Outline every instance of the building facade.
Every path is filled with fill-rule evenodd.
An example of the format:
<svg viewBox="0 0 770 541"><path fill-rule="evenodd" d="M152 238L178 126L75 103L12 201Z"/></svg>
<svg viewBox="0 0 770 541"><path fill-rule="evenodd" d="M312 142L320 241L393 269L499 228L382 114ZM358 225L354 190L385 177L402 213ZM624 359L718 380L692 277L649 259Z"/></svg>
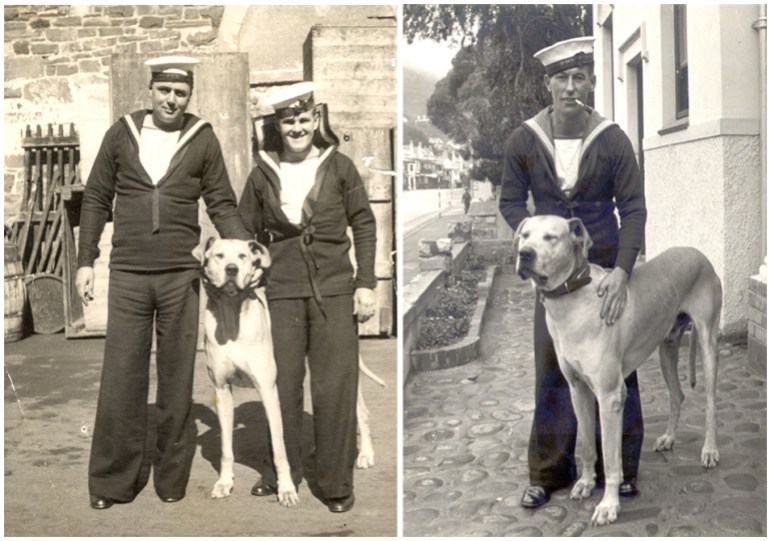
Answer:
<svg viewBox="0 0 770 541"><path fill-rule="evenodd" d="M674 245L695 246L709 257L722 281L723 293L722 335L738 339L757 330L747 316L753 300L751 278L766 282L764 264L766 253L766 7L762 5L710 4L606 4L594 5L596 90L594 103L599 112L618 123L630 136L643 171L648 211L645 252L648 259ZM757 336L764 340L763 330Z"/></svg>

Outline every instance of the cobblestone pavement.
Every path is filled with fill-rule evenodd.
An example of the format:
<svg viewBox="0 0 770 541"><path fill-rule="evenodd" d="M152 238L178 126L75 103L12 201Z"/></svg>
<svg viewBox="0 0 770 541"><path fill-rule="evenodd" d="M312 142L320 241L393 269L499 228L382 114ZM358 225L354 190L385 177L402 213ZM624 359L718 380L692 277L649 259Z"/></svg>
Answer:
<svg viewBox="0 0 770 541"><path fill-rule="evenodd" d="M590 527L591 512L602 496L600 489L584 502L570 501L568 489L555 492L549 503L537 510L526 510L519 505L521 494L528 484L527 445L533 411L534 365L532 346L532 319L534 296L528 284L511 273L502 273L491 293L491 309L482 336L482 356L471 363L451 369L413 374L405 386L403 454L404 536L765 536L767 530L766 429L766 379L749 370L745 346L721 345L717 393L720 466L706 471L699 462L705 424L703 383L698 383L693 391L687 382L682 385L685 396L675 449L662 454L651 450L655 438L664 432L668 413L668 395L656 357L647 361L638 371L646 433L638 480L639 496L622 500L619 520L610 526ZM685 363L688 355L683 347L679 361ZM695 380L702 381L700 362Z"/></svg>

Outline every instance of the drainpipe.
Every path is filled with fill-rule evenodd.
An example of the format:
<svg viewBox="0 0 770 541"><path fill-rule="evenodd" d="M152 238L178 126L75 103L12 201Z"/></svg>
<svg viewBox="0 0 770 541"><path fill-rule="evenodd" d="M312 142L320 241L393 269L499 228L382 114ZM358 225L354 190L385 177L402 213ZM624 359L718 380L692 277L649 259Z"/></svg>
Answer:
<svg viewBox="0 0 770 541"><path fill-rule="evenodd" d="M767 37L766 33L767 23L767 4L760 4L760 17L751 25L758 31L759 45L760 78L760 145L761 219L761 253L762 267L765 267L767 239Z"/></svg>

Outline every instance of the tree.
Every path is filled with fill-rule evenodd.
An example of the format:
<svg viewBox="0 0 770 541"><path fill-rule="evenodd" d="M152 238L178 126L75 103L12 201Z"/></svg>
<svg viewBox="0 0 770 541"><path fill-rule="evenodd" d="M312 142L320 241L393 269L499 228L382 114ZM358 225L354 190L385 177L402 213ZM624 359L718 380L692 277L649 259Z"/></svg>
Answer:
<svg viewBox="0 0 770 541"><path fill-rule="evenodd" d="M538 50L560 40L591 34L592 20L590 5L539 5L525 4L503 5L424 5L404 4L404 35L409 43L418 38L462 45L445 78L438 82L428 104L428 115L432 122L446 133L457 143L467 145L474 159L474 168L471 173L474 178L486 178L499 185L504 144L516 126L550 103L550 98L543 82L544 69L532 56Z"/></svg>

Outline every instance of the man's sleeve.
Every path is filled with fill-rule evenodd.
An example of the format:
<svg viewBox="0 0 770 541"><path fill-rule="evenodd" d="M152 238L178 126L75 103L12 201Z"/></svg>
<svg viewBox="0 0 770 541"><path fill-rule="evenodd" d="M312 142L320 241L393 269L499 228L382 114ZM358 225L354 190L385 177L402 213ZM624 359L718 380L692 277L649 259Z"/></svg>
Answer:
<svg viewBox="0 0 770 541"><path fill-rule="evenodd" d="M243 191L238 206L238 211L245 227L251 236L252 239L262 231L262 200L260 195L256 188L255 178L256 174L253 169L244 186Z"/></svg>
<svg viewBox="0 0 770 541"><path fill-rule="evenodd" d="M527 208L527 201L530 182L526 164L528 159L521 152L522 140L521 142L522 132L519 127L507 141L504 152L501 186L501 193L499 206L501 214L511 228L515 230L523 219L529 216Z"/></svg>
<svg viewBox="0 0 770 541"><path fill-rule="evenodd" d="M342 169L344 177L343 181L345 212L353 233L353 238L357 268L354 284L356 288L362 287L376 289L376 279L374 269L376 246L376 221L369 202L368 195L358 172L353 163L348 160L348 166Z"/></svg>
<svg viewBox="0 0 770 541"><path fill-rule="evenodd" d="M614 166L614 196L620 219L618 255L614 266L623 268L630 276L644 240L647 211L641 175L631 143L625 133L619 130L610 138L613 142Z"/></svg>
<svg viewBox="0 0 770 541"><path fill-rule="evenodd" d="M113 127L106 132L88 177L82 200L79 227L78 253L77 264L78 268L86 266L91 268L100 253L98 246L101 235L112 208L115 191L116 164L111 152L115 145L116 127Z"/></svg>
<svg viewBox="0 0 770 541"><path fill-rule="evenodd" d="M237 208L236 197L230 182L218 139L210 128L206 128L209 139L206 149L206 160L201 181L203 198L206 204L206 210L213 224L222 238L232 238L244 240L249 240L253 239L244 226Z"/></svg>

